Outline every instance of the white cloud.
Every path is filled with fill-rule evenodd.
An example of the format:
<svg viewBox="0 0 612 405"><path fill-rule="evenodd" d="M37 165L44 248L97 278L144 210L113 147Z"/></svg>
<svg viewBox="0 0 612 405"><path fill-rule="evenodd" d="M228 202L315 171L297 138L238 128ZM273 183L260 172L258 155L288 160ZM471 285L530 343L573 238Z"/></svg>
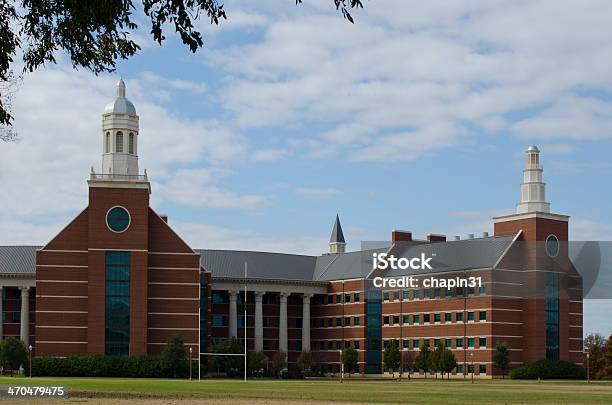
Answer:
<svg viewBox="0 0 612 405"><path fill-rule="evenodd" d="M404 0L381 4L367 4L364 11L358 13L356 24L348 24L322 1L292 13L271 11L262 38L256 37L245 44L214 52L217 64L233 74L221 93L224 106L236 116L236 124L244 128L263 127L307 128L313 125L329 127L320 136L297 143L309 156L323 158L339 154L349 160L381 161L415 159L437 149L444 148L490 133L510 133L516 136L568 145L575 140L611 139L612 135L612 106L600 93L611 91L612 47L609 42L612 28L605 16L612 10L612 4L605 1L560 4L552 0L523 1L459 1L442 5Z"/></svg>
<svg viewBox="0 0 612 405"><path fill-rule="evenodd" d="M317 200L326 200L343 194L341 190L334 188L329 187L327 188L316 188L302 187L294 188L294 192L298 195L308 199Z"/></svg>

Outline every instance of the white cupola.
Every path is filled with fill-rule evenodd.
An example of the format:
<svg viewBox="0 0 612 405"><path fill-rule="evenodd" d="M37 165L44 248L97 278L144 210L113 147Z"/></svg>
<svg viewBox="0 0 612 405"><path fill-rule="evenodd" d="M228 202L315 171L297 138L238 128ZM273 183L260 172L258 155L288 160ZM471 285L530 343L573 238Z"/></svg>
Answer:
<svg viewBox="0 0 612 405"><path fill-rule="evenodd" d="M102 174L118 178L125 177L127 179L131 176L138 176L139 172L138 165L138 145L139 119L134 106L125 96L126 92L125 84L121 78L116 87L116 96L113 102L109 103L106 107L102 117L103 156L102 163Z"/></svg>
<svg viewBox="0 0 612 405"><path fill-rule="evenodd" d="M523 182L521 185L521 201L517 206L516 210L517 214L532 212L550 213L550 203L546 202L545 191L545 184L542 180L543 169L539 162L539 158L540 150L535 146L531 146L526 150L527 158L527 162L523 172Z"/></svg>

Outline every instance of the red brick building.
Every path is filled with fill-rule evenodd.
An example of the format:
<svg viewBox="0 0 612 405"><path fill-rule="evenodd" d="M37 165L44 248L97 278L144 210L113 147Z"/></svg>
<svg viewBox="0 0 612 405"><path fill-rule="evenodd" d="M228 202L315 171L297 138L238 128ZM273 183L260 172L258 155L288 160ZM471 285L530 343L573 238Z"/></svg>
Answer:
<svg viewBox="0 0 612 405"><path fill-rule="evenodd" d="M415 356L423 345L443 345L453 351L459 364L452 374L487 376L499 374L492 364L493 349L499 341L509 346L512 366L548 357L582 364L582 280L567 256L568 217L551 213L545 195L538 149L528 148L520 201L515 214L493 218L494 235L451 240L442 235L430 235L419 241L408 231L393 231L390 242L348 253L339 217L333 227L328 253L316 256L247 251L193 250L169 227L167 218L159 215L149 206L150 182L138 169L139 118L120 81L116 97L102 115L102 171L90 173L88 206L45 246L0 246L0 284L2 288L0 336L18 336L33 347L35 355L65 356L83 354L131 355L158 354L172 336L180 334L196 356L221 339L247 337L248 350L263 350L271 358L278 349L287 352L290 368L304 349L317 353L322 372L337 372L340 367L340 350L349 346L357 348L361 373L376 374L383 373L382 351L394 339L402 350L402 371L412 371ZM377 288L373 277L395 278L412 275L421 282L432 277L441 280L479 276L483 283L477 287L432 287ZM378 252L409 258L425 255L432 258L432 269L413 271L372 271L372 256Z"/></svg>

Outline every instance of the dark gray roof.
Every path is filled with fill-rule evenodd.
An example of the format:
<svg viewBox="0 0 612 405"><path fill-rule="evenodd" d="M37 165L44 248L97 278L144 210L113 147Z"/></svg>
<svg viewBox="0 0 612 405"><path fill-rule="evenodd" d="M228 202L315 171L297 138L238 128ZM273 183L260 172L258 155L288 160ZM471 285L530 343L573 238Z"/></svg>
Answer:
<svg viewBox="0 0 612 405"><path fill-rule="evenodd" d="M201 256L201 263L204 268L212 273L213 277L224 278L244 278L244 262L248 263L248 278L306 281L327 281L360 278L365 278L371 271L373 253L381 253L390 250L384 246L379 248L339 254L326 254L314 256L265 252L197 249ZM397 257L415 257L422 253L433 258L430 263L434 269L423 272L441 272L480 268L492 268L511 245L514 236L505 236L447 242L427 243L408 242L395 244L390 252ZM35 273L36 251L40 246L0 246L0 273L10 274ZM408 274L419 274L413 271L396 270L383 273L388 277L400 276Z"/></svg>
<svg viewBox="0 0 612 405"><path fill-rule="evenodd" d="M316 258L312 256L265 252L243 251L219 250L202 250L196 249L196 252L200 253L202 266L212 273L213 277L225 277L240 278L244 277L244 270L245 262L249 263L247 276L251 278L297 280L312 281Z"/></svg>
<svg viewBox="0 0 612 405"><path fill-rule="evenodd" d="M429 263L432 269L420 270L404 270L398 269L385 271L384 276L389 277L402 276L410 274L418 274L457 271L468 269L493 268L510 246L515 236L492 237L454 241L422 244L417 245L411 244L396 244L390 253L398 258L403 257L409 258L418 257L423 253L427 257L433 257Z"/></svg>
<svg viewBox="0 0 612 405"><path fill-rule="evenodd" d="M337 214L332 232L330 239L330 243L345 243L345 240L340 222L338 214Z"/></svg>
<svg viewBox="0 0 612 405"><path fill-rule="evenodd" d="M41 246L0 246L0 274L34 274L36 267L36 252Z"/></svg>

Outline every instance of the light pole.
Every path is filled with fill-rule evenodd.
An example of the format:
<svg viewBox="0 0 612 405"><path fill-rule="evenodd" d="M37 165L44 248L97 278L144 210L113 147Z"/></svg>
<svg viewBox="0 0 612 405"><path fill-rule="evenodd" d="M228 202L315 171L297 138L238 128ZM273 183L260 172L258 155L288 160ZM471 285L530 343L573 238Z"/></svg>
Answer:
<svg viewBox="0 0 612 405"><path fill-rule="evenodd" d="M587 383L591 382L590 381L590 364L589 360L590 354L589 352L586 353L587 361Z"/></svg>
<svg viewBox="0 0 612 405"><path fill-rule="evenodd" d="M191 346L189 349L189 378L191 382L192 380L192 355L193 349Z"/></svg>
<svg viewBox="0 0 612 405"><path fill-rule="evenodd" d="M344 366L342 360L342 350L339 350L340 360L340 383L343 383L343 376Z"/></svg>
<svg viewBox="0 0 612 405"><path fill-rule="evenodd" d="M33 348L31 344L28 346L29 358L29 376L31 379L32 375L32 350Z"/></svg>
<svg viewBox="0 0 612 405"><path fill-rule="evenodd" d="M471 367L471 382L473 385L474 381L474 369L473 356L474 356L473 352L470 353Z"/></svg>

